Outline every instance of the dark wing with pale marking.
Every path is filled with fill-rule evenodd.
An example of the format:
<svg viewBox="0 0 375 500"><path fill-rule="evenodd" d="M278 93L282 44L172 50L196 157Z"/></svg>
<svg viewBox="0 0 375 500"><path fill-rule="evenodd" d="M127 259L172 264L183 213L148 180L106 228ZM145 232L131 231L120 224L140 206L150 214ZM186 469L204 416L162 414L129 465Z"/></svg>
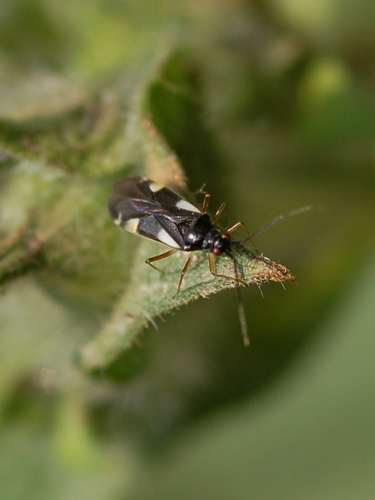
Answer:
<svg viewBox="0 0 375 500"><path fill-rule="evenodd" d="M197 208L192 205L179 195L166 187L146 178L140 176L137 176L117 181L113 185L113 189L114 193L122 197L140 200L151 200L159 203L161 207L173 211L177 208L179 203L184 202L189 206L190 211L199 212Z"/></svg>
<svg viewBox="0 0 375 500"><path fill-rule="evenodd" d="M115 223L131 232L159 241L173 248L182 248L184 243L183 235L193 221L201 215L201 211L177 194L165 187L143 177L137 176L118 181L113 184L114 192L109 199L108 206L109 212Z"/></svg>
<svg viewBox="0 0 375 500"><path fill-rule="evenodd" d="M108 209L111 217L118 225L123 226L131 219L136 219L144 216L147 211L158 209L159 204L152 199L152 192L143 181L142 177L131 177L129 178L117 181L113 185L113 189L114 193L110 196L108 203Z"/></svg>
<svg viewBox="0 0 375 500"><path fill-rule="evenodd" d="M169 189L143 177L137 176L114 182L113 187L113 193L110 198L108 204L109 213L118 225L124 226L129 219L140 218L145 216L154 214L167 219L177 224L184 221L196 219L199 214L201 214L200 210L180 196Z"/></svg>

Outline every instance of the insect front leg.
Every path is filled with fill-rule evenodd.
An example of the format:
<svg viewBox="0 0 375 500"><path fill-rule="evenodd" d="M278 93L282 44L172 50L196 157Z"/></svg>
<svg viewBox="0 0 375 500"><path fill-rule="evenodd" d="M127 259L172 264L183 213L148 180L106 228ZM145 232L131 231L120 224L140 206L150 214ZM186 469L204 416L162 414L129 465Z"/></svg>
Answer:
<svg viewBox="0 0 375 500"><path fill-rule="evenodd" d="M215 262L214 257L212 253L208 254L210 273L214 276L220 278L224 278L246 286L248 286L245 280L243 280L239 278L238 279L234 277L220 274L216 273L215 268Z"/></svg>
<svg viewBox="0 0 375 500"><path fill-rule="evenodd" d="M246 226L242 221L238 221L238 222L234 224L229 228L225 231L228 233L231 233L238 229L239 227L243 227L249 236L250 234Z"/></svg>
<svg viewBox="0 0 375 500"><path fill-rule="evenodd" d="M164 270L158 268L152 264L152 263L156 261L161 260L170 256L177 252L177 249L172 249L160 255L149 258L144 262L156 270L162 273L164 273Z"/></svg>
<svg viewBox="0 0 375 500"><path fill-rule="evenodd" d="M229 228L226 231L227 233L231 233L235 231L240 227L243 227L246 232L248 236L250 236L250 232L248 230L246 226L242 221L238 221L238 222L234 224ZM259 254L259 251L254 242L252 238L249 238L257 254Z"/></svg>

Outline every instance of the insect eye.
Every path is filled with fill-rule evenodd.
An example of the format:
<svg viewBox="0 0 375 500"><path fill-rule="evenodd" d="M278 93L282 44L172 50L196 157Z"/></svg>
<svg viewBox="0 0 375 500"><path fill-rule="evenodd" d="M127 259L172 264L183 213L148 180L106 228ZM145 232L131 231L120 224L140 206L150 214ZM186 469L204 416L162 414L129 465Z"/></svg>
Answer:
<svg viewBox="0 0 375 500"><path fill-rule="evenodd" d="M222 253L221 249L220 249L216 247L213 250L213 252L215 256L219 256L223 254Z"/></svg>

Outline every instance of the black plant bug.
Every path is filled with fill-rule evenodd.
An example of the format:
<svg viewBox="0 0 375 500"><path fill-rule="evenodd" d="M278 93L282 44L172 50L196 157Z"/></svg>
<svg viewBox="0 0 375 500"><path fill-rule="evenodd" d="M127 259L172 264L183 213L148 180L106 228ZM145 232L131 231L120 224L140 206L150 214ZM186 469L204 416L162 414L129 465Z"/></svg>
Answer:
<svg viewBox="0 0 375 500"><path fill-rule="evenodd" d="M225 231L220 230L215 224L225 207L225 203L221 204L212 220L207 212L211 195L201 190L200 191L204 196L202 211L179 195L166 187L144 177L137 176L117 181L113 185L113 194L109 197L108 206L110 215L116 224L131 232L159 242L171 248L166 253L146 259L146 263L155 269L161 271L152 263L170 256L178 251L192 252L203 250L208 253L209 267L211 274L216 277L223 278L236 282L237 286L239 319L244 342L246 346L250 345L247 325L240 288L241 284L246 286L246 282L239 277L237 263L232 251L233 245L237 245L240 249L242 244L264 231L269 227L287 217L312 209L311 205L277 217L251 235L242 221L238 221ZM233 262L235 277L216 273L214 256L220 256L226 254ZM240 227L244 227L248 235L243 241L233 241L230 234ZM182 271L178 285L177 295L180 291L183 279L191 264L193 257L193 253L189 257Z"/></svg>

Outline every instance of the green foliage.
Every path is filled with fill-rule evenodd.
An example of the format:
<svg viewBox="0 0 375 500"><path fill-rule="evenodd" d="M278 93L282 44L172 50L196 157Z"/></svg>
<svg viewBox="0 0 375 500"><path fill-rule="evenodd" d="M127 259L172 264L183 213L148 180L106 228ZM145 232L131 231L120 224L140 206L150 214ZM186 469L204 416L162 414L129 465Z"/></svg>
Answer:
<svg viewBox="0 0 375 500"><path fill-rule="evenodd" d="M372 366L374 203L373 134L375 127L373 84L373 32L368 28L373 6L363 0L353 12L349 3L276 1L249 7L247 2L95 1L4 0L0 12L0 453L0 490L4 499L44 499L173 498L177 496L280 498L344 498L356 490L371 498L374 488L371 470L374 408L371 402ZM187 257L178 253L159 264L166 272L162 275L144 264L145 259L162 251L159 245L119 230L110 219L105 206L114 180L140 173L182 191L195 191L205 183L212 196L212 212L225 199L224 227L242 219L252 232L280 213L310 204L323 205L325 209L287 220L256 239L259 256L246 249L236 256L249 289L242 288L252 343L251 349L243 348L233 282L211 277L206 256L199 252L176 297L178 278ZM291 269L300 286L262 286L263 300L254 284L292 280L286 268L263 257L263 253ZM217 271L233 275L232 262L224 257L217 259ZM160 450L170 450L170 459L160 460ZM242 407L233 405L245 397L249 401ZM228 406L219 418L214 412Z"/></svg>

